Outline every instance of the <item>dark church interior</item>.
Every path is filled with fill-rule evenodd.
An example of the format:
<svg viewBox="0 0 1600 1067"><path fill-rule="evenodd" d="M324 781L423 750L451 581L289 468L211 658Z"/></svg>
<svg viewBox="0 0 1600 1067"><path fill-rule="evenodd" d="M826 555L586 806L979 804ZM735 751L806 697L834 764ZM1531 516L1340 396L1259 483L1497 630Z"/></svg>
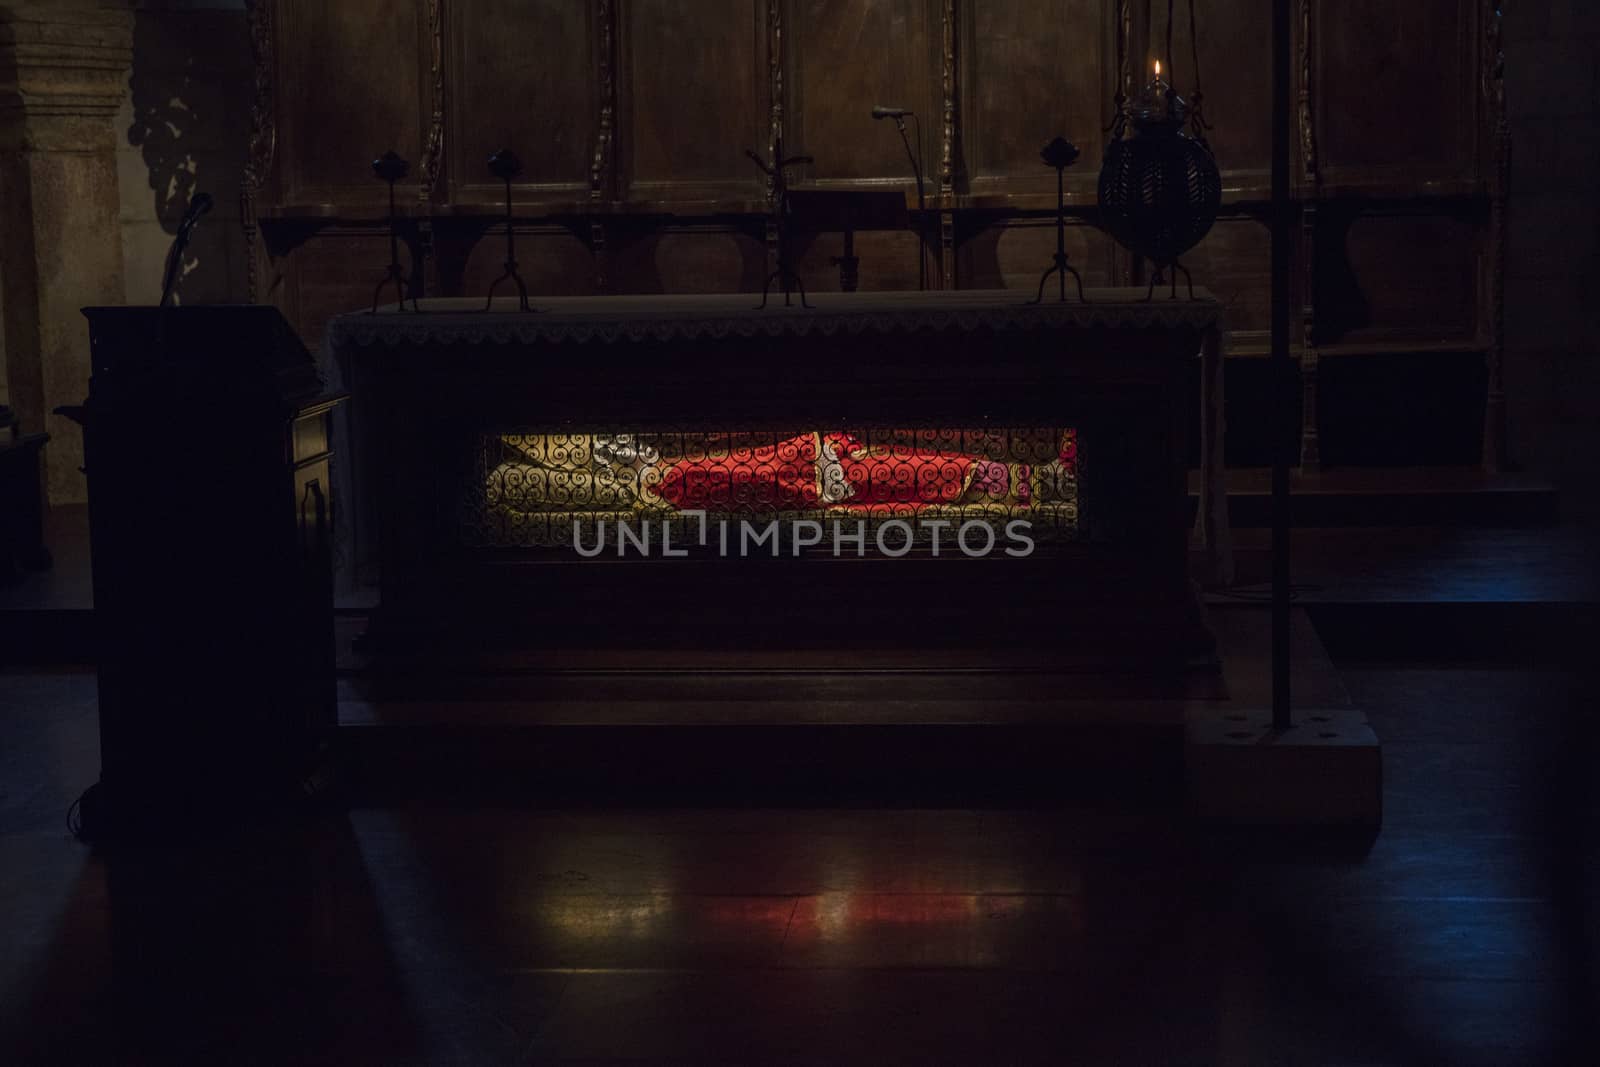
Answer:
<svg viewBox="0 0 1600 1067"><path fill-rule="evenodd" d="M1568 0L2 0L0 50L0 1062L11 1064L703 1064L1558 1065L1600 1062L1600 644L1600 330L1588 292L1600 277L1600 4Z"/></svg>

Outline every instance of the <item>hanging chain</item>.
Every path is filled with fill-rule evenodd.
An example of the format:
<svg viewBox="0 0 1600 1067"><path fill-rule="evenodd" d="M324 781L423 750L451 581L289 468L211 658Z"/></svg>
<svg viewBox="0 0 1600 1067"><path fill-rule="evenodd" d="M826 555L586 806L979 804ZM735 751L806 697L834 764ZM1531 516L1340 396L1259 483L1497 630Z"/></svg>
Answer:
<svg viewBox="0 0 1600 1067"><path fill-rule="evenodd" d="M1124 134L1128 120L1127 112L1128 94L1124 71L1127 67L1126 38L1124 31L1129 17L1128 0L1119 0L1116 10L1117 23L1114 34L1116 41L1116 62L1115 73L1117 88L1114 98L1114 113L1112 121L1103 131L1113 141L1120 140Z"/></svg>
<svg viewBox="0 0 1600 1067"><path fill-rule="evenodd" d="M1206 118L1203 110L1204 94L1202 90L1195 5L1195 0L1188 0L1189 21L1194 88L1189 101L1189 119L1193 137L1210 150L1204 134L1214 127ZM1116 34L1116 51L1118 87L1114 100L1115 110L1111 124L1103 130L1114 140L1122 136L1128 124L1126 87L1122 83L1122 73L1126 60L1126 43L1119 24ZM1167 80L1169 97L1176 94L1176 80L1173 43L1175 0L1167 0L1167 17L1165 31L1165 54L1168 65ZM1124 5L1118 4L1119 13Z"/></svg>
<svg viewBox="0 0 1600 1067"><path fill-rule="evenodd" d="M1204 95L1201 86L1201 71L1199 59L1198 38L1196 30L1195 0L1188 0L1194 84L1194 89L1190 101L1190 123L1193 138L1209 151L1209 146L1204 133L1212 128L1203 113Z"/></svg>
<svg viewBox="0 0 1600 1067"><path fill-rule="evenodd" d="M1167 12L1165 42L1165 57L1169 66L1167 77L1169 87L1169 94L1175 94L1176 79L1175 64L1173 57L1173 24L1174 0L1167 0Z"/></svg>

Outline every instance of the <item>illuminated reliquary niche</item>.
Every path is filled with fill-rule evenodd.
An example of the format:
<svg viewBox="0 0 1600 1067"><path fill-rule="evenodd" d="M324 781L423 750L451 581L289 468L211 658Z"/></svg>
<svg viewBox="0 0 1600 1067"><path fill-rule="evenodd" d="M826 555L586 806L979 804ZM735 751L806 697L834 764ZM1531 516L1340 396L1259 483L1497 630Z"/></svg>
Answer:
<svg viewBox="0 0 1600 1067"><path fill-rule="evenodd" d="M477 475L463 515L462 540L473 548L570 548L623 551L617 529L695 527L703 521L786 522L873 528L895 519L905 524L898 543L934 544L941 534L952 552L963 529L977 522L1002 537L1019 521L1031 541L1074 539L1079 529L1078 434L1072 427L992 428L847 429L489 434L482 436Z"/></svg>

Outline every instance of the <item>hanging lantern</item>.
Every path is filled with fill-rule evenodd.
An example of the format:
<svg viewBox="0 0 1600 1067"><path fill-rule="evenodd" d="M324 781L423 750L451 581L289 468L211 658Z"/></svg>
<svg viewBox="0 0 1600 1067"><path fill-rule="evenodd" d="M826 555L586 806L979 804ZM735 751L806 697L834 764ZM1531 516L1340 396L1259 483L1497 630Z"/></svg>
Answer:
<svg viewBox="0 0 1600 1067"><path fill-rule="evenodd" d="M1163 77L1157 60L1155 76L1126 111L1120 103L1104 158L1098 186L1101 225L1127 250L1152 262L1157 269L1151 280L1151 293L1164 272L1172 272L1173 291L1176 296L1176 272L1183 272L1192 294L1192 278L1177 260L1203 239L1215 222L1221 203L1221 175L1203 133L1206 124L1200 114ZM1168 48L1171 34L1169 5ZM1184 130L1192 122L1193 133Z"/></svg>

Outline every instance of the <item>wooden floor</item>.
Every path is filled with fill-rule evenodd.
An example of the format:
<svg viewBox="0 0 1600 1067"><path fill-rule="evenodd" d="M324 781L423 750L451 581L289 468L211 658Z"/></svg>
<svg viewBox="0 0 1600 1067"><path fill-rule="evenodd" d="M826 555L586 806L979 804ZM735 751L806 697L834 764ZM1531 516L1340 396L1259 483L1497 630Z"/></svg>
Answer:
<svg viewBox="0 0 1600 1067"><path fill-rule="evenodd" d="M1386 826L1370 844L1224 837L1186 825L1174 811L1086 807L856 808L400 806L333 811L309 823L196 845L96 854L66 836L61 814L96 767L93 677L79 672L0 676L0 752L6 782L0 827L0 1056L13 1063L863 1063L1508 1064L1585 1062L1593 1037L1597 887L1600 883L1592 677L1565 670L1438 668L1393 662L1340 664L1340 677L1386 738Z"/></svg>
<svg viewBox="0 0 1600 1067"><path fill-rule="evenodd" d="M0 1063L790 1063L1467 1064L1596 1063L1600 990L1600 717L1594 664L1592 540L1574 529L1412 529L1297 531L1299 603L1327 655L1324 682L1365 711L1384 742L1384 827L1368 840L1230 834L1189 824L1169 797L1138 804L1112 792L1029 800L928 798L882 789L870 798L717 790L654 796L589 789L488 803L369 797L301 822L180 846L91 852L66 834L64 810L98 770L94 676L80 668L32 666L0 676ZM1212 600L1243 632L1266 625L1254 576L1264 557L1245 535L1240 560L1246 584ZM1226 676L1229 700L1264 700L1257 671Z"/></svg>

